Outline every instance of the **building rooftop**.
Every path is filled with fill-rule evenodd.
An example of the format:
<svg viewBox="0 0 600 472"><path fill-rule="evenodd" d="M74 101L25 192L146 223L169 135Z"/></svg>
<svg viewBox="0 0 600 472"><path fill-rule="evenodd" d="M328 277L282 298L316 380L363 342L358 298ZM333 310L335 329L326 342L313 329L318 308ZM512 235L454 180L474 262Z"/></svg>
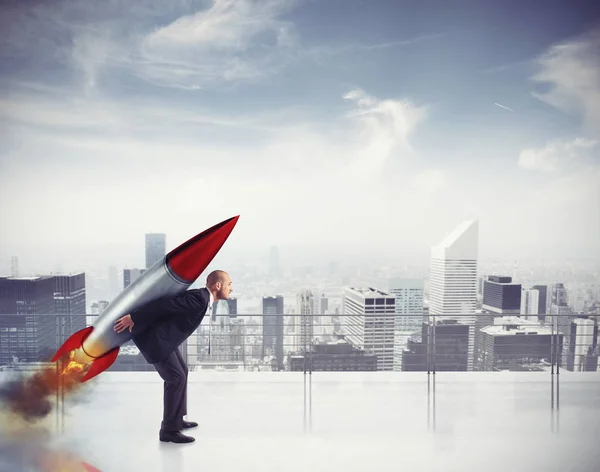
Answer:
<svg viewBox="0 0 600 472"><path fill-rule="evenodd" d="M461 223L443 239L441 243L432 248L431 254L432 258L441 259L476 260L478 255L478 220L469 220Z"/></svg>
<svg viewBox="0 0 600 472"><path fill-rule="evenodd" d="M498 325L488 326L480 330L485 333L496 336L525 335L533 335L537 334L542 335L552 335L552 330L539 324L534 325L522 324L515 325L507 324Z"/></svg>
<svg viewBox="0 0 600 472"><path fill-rule="evenodd" d="M365 296L366 297L386 297L395 298L395 295L374 288L368 287L349 287L349 289Z"/></svg>
<svg viewBox="0 0 600 472"><path fill-rule="evenodd" d="M4 276L6 277L1 277L10 280L29 280L29 281L42 279L45 278L49 278L49 276Z"/></svg>
<svg viewBox="0 0 600 472"><path fill-rule="evenodd" d="M197 441L184 445L158 442L158 431L162 413L162 381L155 372L116 373L106 372L90 383L77 400L66 404L64 417L55 413L46 421L53 434L47 440L51 447L64 447L103 472L142 471L170 472L207 470L216 471L358 471L381 469L416 471L479 470L494 471L569 470L573 468L584 471L600 470L600 451L597 447L597 434L600 421L600 373L574 373L562 371L558 377L547 372L491 373L440 373L429 376L425 373L359 372L319 372L305 375L301 372L191 372L188 393L188 419L198 421L199 427L188 431ZM15 449L15 437L3 436L0 441L5 461Z"/></svg>

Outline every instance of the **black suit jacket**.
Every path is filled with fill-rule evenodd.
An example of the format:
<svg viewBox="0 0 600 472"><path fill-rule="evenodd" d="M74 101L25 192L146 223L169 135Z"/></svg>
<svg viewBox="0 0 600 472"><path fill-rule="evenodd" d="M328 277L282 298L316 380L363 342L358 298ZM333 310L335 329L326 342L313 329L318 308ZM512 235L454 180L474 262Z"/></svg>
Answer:
<svg viewBox="0 0 600 472"><path fill-rule="evenodd" d="M188 290L182 294L175 296L163 297L147 304L136 310L130 314L134 324L132 331L132 339L146 360L153 364L163 360L182 344L199 326L205 315L210 301L210 295L207 288Z"/></svg>

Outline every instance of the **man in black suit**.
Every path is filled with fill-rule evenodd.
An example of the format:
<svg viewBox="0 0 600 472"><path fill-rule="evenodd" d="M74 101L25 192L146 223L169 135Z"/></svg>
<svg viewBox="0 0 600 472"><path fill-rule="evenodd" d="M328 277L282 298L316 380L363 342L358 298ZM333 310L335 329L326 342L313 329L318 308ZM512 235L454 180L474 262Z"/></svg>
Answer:
<svg viewBox="0 0 600 472"><path fill-rule="evenodd" d="M153 365L164 381L164 409L159 438L162 442L186 443L195 441L193 437L182 434L181 430L198 426L198 423L184 421L183 417L187 414L187 385L188 369L178 347L198 328L206 313L216 300L227 300L233 289L231 278L226 272L218 270L208 274L205 288L188 290L181 295L161 298L150 303L115 321L115 331L120 333L127 329L133 334L133 340L146 360Z"/></svg>

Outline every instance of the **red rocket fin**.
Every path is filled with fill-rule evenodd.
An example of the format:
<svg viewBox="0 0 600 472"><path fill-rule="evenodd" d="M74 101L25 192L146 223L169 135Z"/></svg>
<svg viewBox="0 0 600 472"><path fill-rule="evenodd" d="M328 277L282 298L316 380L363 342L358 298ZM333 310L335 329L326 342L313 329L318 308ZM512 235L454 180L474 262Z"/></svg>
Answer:
<svg viewBox="0 0 600 472"><path fill-rule="evenodd" d="M100 469L98 469L95 467L85 462L81 462L81 464L86 472L101 472Z"/></svg>
<svg viewBox="0 0 600 472"><path fill-rule="evenodd" d="M83 378L81 382L85 382L98 375L110 367L114 362L118 355L119 349L118 347L113 349L101 357L94 360L91 366L88 371Z"/></svg>
<svg viewBox="0 0 600 472"><path fill-rule="evenodd" d="M58 350L52 359L52 362L56 362L58 359L76 349L80 348L83 342L91 332L93 328L91 325L71 335L65 342Z"/></svg>

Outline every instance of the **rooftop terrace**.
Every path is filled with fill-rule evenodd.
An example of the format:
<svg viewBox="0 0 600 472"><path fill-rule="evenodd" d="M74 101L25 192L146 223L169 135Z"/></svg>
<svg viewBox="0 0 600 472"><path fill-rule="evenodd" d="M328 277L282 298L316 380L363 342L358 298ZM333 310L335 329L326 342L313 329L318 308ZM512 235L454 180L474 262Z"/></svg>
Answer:
<svg viewBox="0 0 600 472"><path fill-rule="evenodd" d="M158 442L158 431L162 413L162 382L155 372L106 372L88 384L83 396L75 403L67 401L63 410L56 410L48 420L55 442L67 445L83 459L103 471L284 471L445 470L525 471L559 470L598 471L600 464L600 451L597 446L600 429L600 374L561 371L559 375L540 373L453 373L341 372L304 374L300 372L217 372L199 371L190 373L188 419L199 421L200 427L189 431L197 441L187 445L166 444Z"/></svg>

